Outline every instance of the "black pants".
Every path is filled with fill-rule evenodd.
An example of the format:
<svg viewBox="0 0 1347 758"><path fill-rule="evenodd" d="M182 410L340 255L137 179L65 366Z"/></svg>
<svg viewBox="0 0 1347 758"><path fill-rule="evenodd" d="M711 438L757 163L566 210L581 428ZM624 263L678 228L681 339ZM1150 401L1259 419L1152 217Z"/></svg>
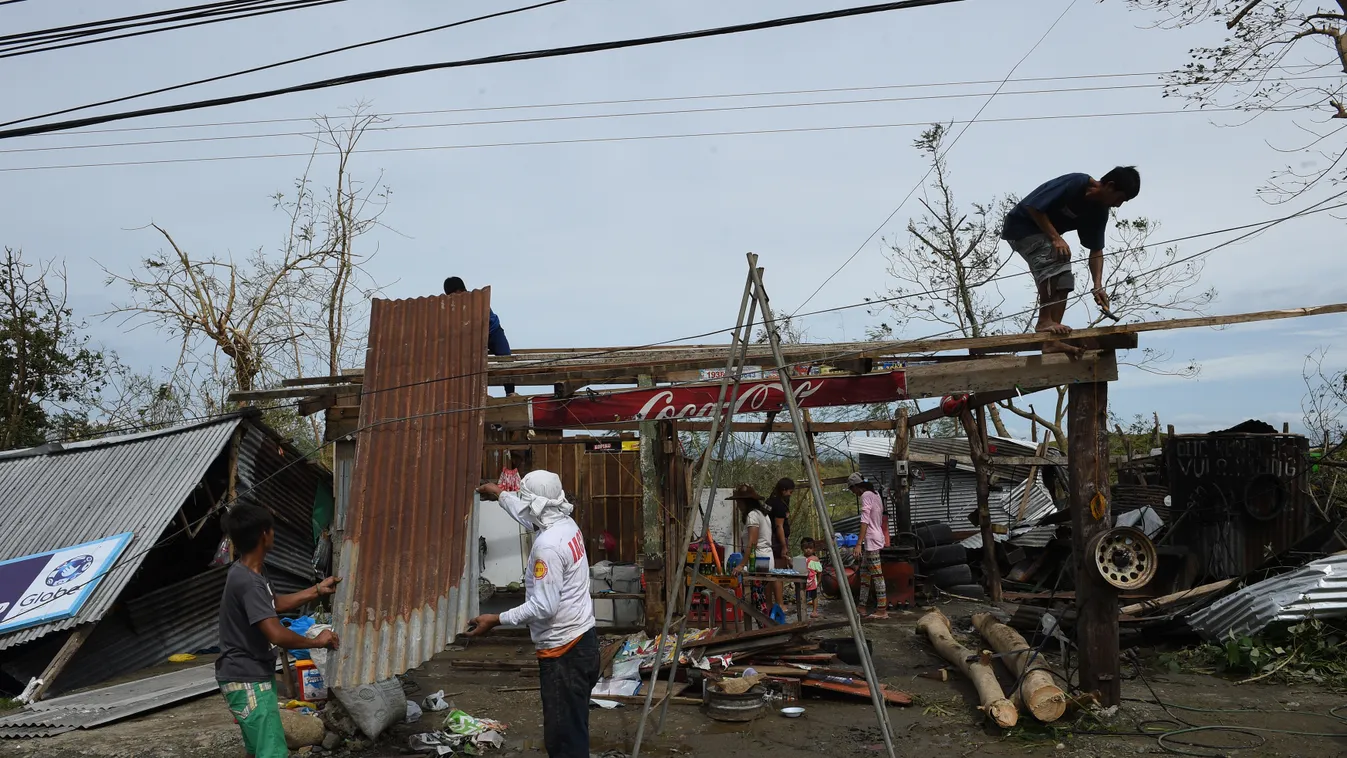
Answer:
<svg viewBox="0 0 1347 758"><path fill-rule="evenodd" d="M585 632L571 649L559 658L539 659L540 687L544 721L544 740L549 758L589 758L589 703L592 691L600 675L600 653L596 632L592 628Z"/></svg>

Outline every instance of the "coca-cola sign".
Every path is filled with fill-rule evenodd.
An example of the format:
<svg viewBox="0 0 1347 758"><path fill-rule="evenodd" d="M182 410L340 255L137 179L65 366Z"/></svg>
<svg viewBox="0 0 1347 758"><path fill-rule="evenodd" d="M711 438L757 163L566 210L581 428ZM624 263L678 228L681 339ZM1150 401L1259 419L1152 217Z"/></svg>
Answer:
<svg viewBox="0 0 1347 758"><path fill-rule="evenodd" d="M534 398L529 404L530 424L537 428L580 428L593 424L633 421L706 418L712 415L719 397L720 385L713 384L645 389L589 396L578 396L566 399ZM904 371L858 376L817 376L793 380L792 384L799 404L804 408L891 402L907 398ZM778 379L741 383L737 397L730 399L735 413L761 413L785 410L785 397Z"/></svg>

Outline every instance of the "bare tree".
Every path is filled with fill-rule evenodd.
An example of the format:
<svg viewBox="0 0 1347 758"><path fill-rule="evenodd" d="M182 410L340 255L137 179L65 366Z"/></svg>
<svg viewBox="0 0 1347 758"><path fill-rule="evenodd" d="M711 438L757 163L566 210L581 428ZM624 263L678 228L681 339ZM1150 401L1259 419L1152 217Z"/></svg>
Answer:
<svg viewBox="0 0 1347 758"><path fill-rule="evenodd" d="M1035 314L1033 308L1009 312L1002 282L1015 275L1004 271L1014 255L1001 249L999 235L1001 220L1016 201L1012 196L963 208L956 199L941 146L947 130L936 124L922 134L914 146L933 163L932 178L922 202L925 213L909 222L907 244L889 244L889 273L897 283L880 295L882 302L872 313L886 311L895 317L895 325L881 324L871 335L890 340L915 322L966 338L1030 331ZM1158 226L1145 218L1130 220L1115 217L1103 284L1109 294L1113 313L1123 320L1163 317L1182 312L1200 312L1215 299L1216 290L1199 286L1204 264L1203 258L1180 261L1177 247L1149 244ZM1001 410L1045 426L1065 450L1066 388L1059 388L1055 406L1048 414L1009 400L989 409L997 435L1009 436ZM1193 361L1175 370L1167 353L1146 349L1129 364L1151 372L1192 376L1200 369ZM1017 279L1012 281L1032 297L1032 285ZM1087 326L1097 326L1105 317L1096 311Z"/></svg>
<svg viewBox="0 0 1347 758"><path fill-rule="evenodd" d="M179 342L179 359L162 386L186 408L212 413L228 408L227 395L232 390L248 391L287 375L333 375L352 362L360 334L352 329L374 289L363 269L373 252L364 250L359 239L379 224L390 194L380 175L371 183L353 178L351 163L362 135L369 127L385 120L356 107L348 117L316 120L315 147L304 174L295 182L293 194L278 192L271 199L287 216L287 231L274 253L259 247L242 260L215 254L200 256L188 251L165 228L152 224L168 247L148 257L131 274L108 273L108 284L119 283L130 287L130 300L110 311L134 326L149 325L167 332ZM309 177L321 157L335 155L334 184L320 190ZM270 420L284 427L293 427L298 418L291 413ZM315 439L322 437L319 421L313 418L308 429ZM141 391L156 383L139 381Z"/></svg>
<svg viewBox="0 0 1347 758"><path fill-rule="evenodd" d="M1302 154L1301 160L1274 174L1260 193L1274 203L1293 199L1324 180L1337 183L1347 180L1343 162L1347 149L1347 29L1347 0L1126 0L1134 8L1160 13L1160 26L1175 28L1213 22L1224 24L1229 34L1218 46L1193 48L1189 64L1167 76L1167 96L1181 97L1200 107L1235 108L1250 114L1250 120L1266 112L1296 113L1295 126L1304 135L1298 141L1277 147L1279 151Z"/></svg>

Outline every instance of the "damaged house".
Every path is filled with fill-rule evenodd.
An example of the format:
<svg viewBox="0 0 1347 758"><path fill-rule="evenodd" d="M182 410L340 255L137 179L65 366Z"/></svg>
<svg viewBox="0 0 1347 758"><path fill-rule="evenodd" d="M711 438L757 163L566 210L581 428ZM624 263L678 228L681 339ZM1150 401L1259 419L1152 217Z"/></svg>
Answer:
<svg viewBox="0 0 1347 758"><path fill-rule="evenodd" d="M242 412L158 431L72 443L56 443L0 453L0 508L6 527L0 534L0 594L0 648L0 694L17 695L35 676L44 679L42 694L52 695L167 663L170 654L206 652L217 646L218 609L230 555L218 518L230 502L254 502L268 507L276 518L276 546L266 561L276 592L291 592L313 584L316 560L325 572L330 546L325 535L332 517L331 474L265 426L256 410Z"/></svg>

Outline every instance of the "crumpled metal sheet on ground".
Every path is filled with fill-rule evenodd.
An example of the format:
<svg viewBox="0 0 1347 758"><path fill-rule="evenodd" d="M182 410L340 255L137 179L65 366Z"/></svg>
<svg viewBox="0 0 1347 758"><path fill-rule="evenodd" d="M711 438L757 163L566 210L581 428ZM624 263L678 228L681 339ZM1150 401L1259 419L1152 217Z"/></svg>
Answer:
<svg viewBox="0 0 1347 758"><path fill-rule="evenodd" d="M218 687L212 664L188 668L148 678L37 702L15 713L0 717L0 738L22 738L51 736L78 729L95 727L216 691Z"/></svg>
<svg viewBox="0 0 1347 758"><path fill-rule="evenodd" d="M1274 622L1303 620L1309 618L1335 618L1347 616L1347 555L1335 555L1313 561L1293 571L1247 586L1186 617L1187 623L1207 640L1224 639L1232 633L1237 636L1256 634Z"/></svg>
<svg viewBox="0 0 1347 758"><path fill-rule="evenodd" d="M342 642L327 682L336 689L381 681L411 669L443 650L476 612L478 598L474 490L479 482L485 417L487 336L489 325L489 289L465 293L405 300L374 300L372 307L354 472L336 573L344 578L335 597L334 624Z"/></svg>

